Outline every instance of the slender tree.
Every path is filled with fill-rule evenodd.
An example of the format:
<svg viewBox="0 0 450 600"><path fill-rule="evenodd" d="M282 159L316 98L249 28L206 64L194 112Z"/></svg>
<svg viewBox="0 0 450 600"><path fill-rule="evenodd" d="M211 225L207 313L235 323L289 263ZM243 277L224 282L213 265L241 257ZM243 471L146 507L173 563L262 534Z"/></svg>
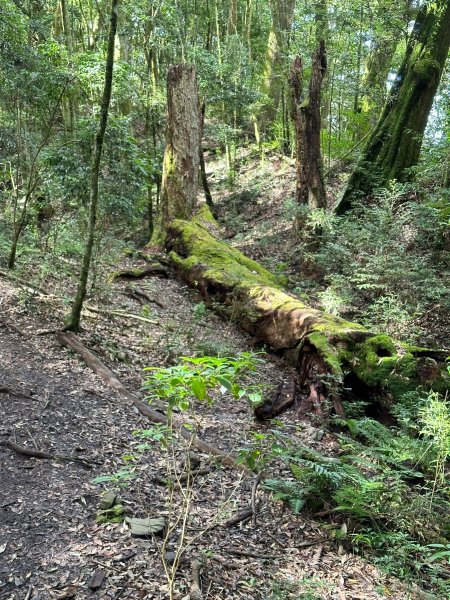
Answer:
<svg viewBox="0 0 450 600"><path fill-rule="evenodd" d="M98 210L100 166L104 139L108 118L112 89L114 58L115 41L117 26L117 16L118 0L111 0L110 22L105 73L105 79L101 106L99 127L95 136L91 170L90 197L90 207L88 232L79 283L66 329L75 331L79 329L82 308L86 294L94 243Z"/></svg>
<svg viewBox="0 0 450 600"><path fill-rule="evenodd" d="M303 68L301 59L298 55L292 65L289 80L292 97L292 116L294 123L296 135L296 200L301 205L307 205L312 208L326 208L326 195L322 167L321 147L320 142L321 120L320 108L321 102L321 88L326 69L326 57L324 40L323 39L313 57L308 99L304 99L303 88Z"/></svg>
<svg viewBox="0 0 450 600"><path fill-rule="evenodd" d="M370 137L359 162L352 174L345 190L335 209L338 215L351 209L353 200L357 197L370 194L376 186L386 186L390 180L406 181L411 177L409 169L417 163L428 118L450 47L450 2L446 0L424 2L418 13L414 27L409 39L405 56L378 123Z"/></svg>

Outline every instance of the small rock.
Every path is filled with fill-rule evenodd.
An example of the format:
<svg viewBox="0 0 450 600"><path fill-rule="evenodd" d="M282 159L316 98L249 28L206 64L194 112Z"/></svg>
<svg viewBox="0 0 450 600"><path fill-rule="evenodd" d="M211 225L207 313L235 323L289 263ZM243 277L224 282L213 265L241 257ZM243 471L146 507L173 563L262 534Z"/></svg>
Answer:
<svg viewBox="0 0 450 600"><path fill-rule="evenodd" d="M100 510L107 510L111 508L116 504L118 503L118 496L116 492L112 490L107 490L102 496L102 498L99 507Z"/></svg>
<svg viewBox="0 0 450 600"><path fill-rule="evenodd" d="M111 508L106 510L102 510L97 513L96 520L97 523L101 524L109 522L116 523L120 523L124 520L125 512L124 506L121 504L116 504Z"/></svg>
<svg viewBox="0 0 450 600"><path fill-rule="evenodd" d="M156 535L162 535L165 528L166 522L164 517L152 518L130 518L126 517L125 521L130 527L131 535L136 537Z"/></svg>
<svg viewBox="0 0 450 600"><path fill-rule="evenodd" d="M323 439L325 434L324 430L318 430L315 435L315 440L319 441L319 443Z"/></svg>
<svg viewBox="0 0 450 600"><path fill-rule="evenodd" d="M166 552L164 555L164 560L167 564L172 565L174 562L176 558L176 553L174 552Z"/></svg>
<svg viewBox="0 0 450 600"><path fill-rule="evenodd" d="M97 569L92 576L88 583L88 587L92 590L96 590L100 588L105 578L105 573L101 569Z"/></svg>

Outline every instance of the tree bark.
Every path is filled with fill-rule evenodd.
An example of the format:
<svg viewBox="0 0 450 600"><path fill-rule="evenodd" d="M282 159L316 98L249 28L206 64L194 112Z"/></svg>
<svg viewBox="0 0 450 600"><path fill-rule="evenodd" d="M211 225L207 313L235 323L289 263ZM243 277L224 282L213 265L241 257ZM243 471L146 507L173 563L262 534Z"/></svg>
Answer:
<svg viewBox="0 0 450 600"><path fill-rule="evenodd" d="M107 56L105 72L105 80L101 108L99 128L95 137L91 171L90 198L90 207L88 233L83 259L81 274L71 313L65 329L75 331L79 329L82 308L86 294L94 243L98 208L99 184L100 166L104 137L107 124L112 88L115 39L117 27L117 12L118 0L111 0L110 26L108 40Z"/></svg>
<svg viewBox="0 0 450 600"><path fill-rule="evenodd" d="M325 43L321 41L318 49L313 57L312 72L309 88L309 98L305 100L303 92L303 68L301 59L298 55L292 64L289 81L292 98L292 118L294 123L296 135L296 199L298 204L307 205L311 208L326 208L326 195L323 174L320 138L321 124L321 88L326 69L326 62Z"/></svg>
<svg viewBox="0 0 450 600"><path fill-rule="evenodd" d="M200 140L199 154L200 168L200 172L202 184L204 192L205 198L206 203L212 212L214 210L214 206L212 197L207 177L206 170L203 147L202 140ZM205 114L206 108L205 102L202 102L201 111L201 138L203 137L204 127Z"/></svg>
<svg viewBox="0 0 450 600"><path fill-rule="evenodd" d="M446 352L431 351L394 341L387 335L374 334L362 326L309 307L283 291L276 277L256 262L211 235L203 224L211 218L203 208L192 221L175 220L170 225L166 242L172 261L180 276L199 291L206 300L222 306L244 329L256 336L257 340L276 351L297 368L299 382L316 412L323 413L327 410L325 400L329 400L334 404L336 412L342 412L341 396L373 399L373 406L381 411L389 410L390 404L407 391L420 388L445 392L450 386L450 378L445 367Z"/></svg>
<svg viewBox="0 0 450 600"><path fill-rule="evenodd" d="M405 56L379 121L370 137L359 162L352 174L345 190L335 209L337 214L343 214L352 207L354 199L360 196L368 195L377 187L385 187L391 180L408 181L411 177L410 168L417 164L428 118L441 77L450 46L450 1L440 0L436 2L426 2L419 10L414 27L409 39Z"/></svg>
<svg viewBox="0 0 450 600"><path fill-rule="evenodd" d="M285 78L284 68L286 64L285 54L287 47L287 38L292 25L295 5L295 0L271 0L270 5L272 20L271 30L270 30L266 57L264 77L263 91L267 94L269 102L263 108L259 117L259 130L264 133L270 125L275 121L281 101Z"/></svg>
<svg viewBox="0 0 450 600"><path fill-rule="evenodd" d="M155 231L155 235L159 240L170 222L176 218L186 219L191 216L196 204L200 161L199 152L201 141L201 126L200 109L196 73L194 67L181 64L169 68L167 80L167 94L168 118L166 136L166 147L164 156L161 195L161 210L159 231Z"/></svg>

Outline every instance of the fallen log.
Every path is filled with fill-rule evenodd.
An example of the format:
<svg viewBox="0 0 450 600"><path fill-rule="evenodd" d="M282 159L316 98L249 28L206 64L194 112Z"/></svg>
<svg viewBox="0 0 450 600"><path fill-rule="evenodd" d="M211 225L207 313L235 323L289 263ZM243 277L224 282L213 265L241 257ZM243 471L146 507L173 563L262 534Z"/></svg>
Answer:
<svg viewBox="0 0 450 600"><path fill-rule="evenodd" d="M320 414L325 408L326 401L331 402L338 414L343 412L341 397L372 399L374 407L384 411L401 395L413 389L432 389L443 393L450 388L450 377L445 367L445 353L396 341L387 335L370 332L363 326L310 307L284 292L279 279L259 264L210 234L214 220L205 206L191 221L173 220L167 231L166 247L176 271L188 284L197 289L207 302L221 305L240 326L281 355L297 369L300 385L313 409Z"/></svg>
<svg viewBox="0 0 450 600"><path fill-rule="evenodd" d="M72 332L62 331L57 333L57 339L60 344L71 350L75 351L94 372L103 380L105 384L131 403L140 413L154 423L167 425L168 421L166 415L152 408L127 389L123 383L118 379L114 372L110 369L92 352L82 344L81 340ZM185 439L192 442L192 446L196 448L200 451L215 457L223 464L238 470L246 474L254 474L242 464L236 462L235 458L231 455L221 451L210 444L195 436L193 437L192 430L187 429L180 423L172 420L172 426L179 431L181 436Z"/></svg>

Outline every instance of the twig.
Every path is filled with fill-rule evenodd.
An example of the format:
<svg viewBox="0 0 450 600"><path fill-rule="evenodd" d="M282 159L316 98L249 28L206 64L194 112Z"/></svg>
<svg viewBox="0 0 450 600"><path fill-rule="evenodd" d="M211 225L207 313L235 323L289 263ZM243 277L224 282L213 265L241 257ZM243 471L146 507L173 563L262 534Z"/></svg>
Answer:
<svg viewBox="0 0 450 600"><path fill-rule="evenodd" d="M163 309L166 307L158 300L149 296L146 292L140 289L128 287L125 290L128 295L142 303L142 300L155 304L159 307Z"/></svg>
<svg viewBox="0 0 450 600"><path fill-rule="evenodd" d="M252 525L254 529L256 527L257 507L256 497L257 489L262 477L262 473L260 471L256 477L253 484L252 489L251 501L252 515Z"/></svg>
<svg viewBox="0 0 450 600"><path fill-rule="evenodd" d="M33 443L34 446L36 450L39 450L36 442L29 429L27 429L27 433Z"/></svg>
<svg viewBox="0 0 450 600"><path fill-rule="evenodd" d="M35 400L33 397L25 393L15 391L10 388L5 386L1 386L0 389L0 393L6 393L16 397L19 397L31 400Z"/></svg>
<svg viewBox="0 0 450 600"><path fill-rule="evenodd" d="M278 559L283 558L282 556L278 555L270 555L262 554L254 552L246 551L242 551L234 549L226 549L224 550L230 554L232 554L238 556L254 558L259 559L263 559L274 560Z"/></svg>
<svg viewBox="0 0 450 600"><path fill-rule="evenodd" d="M21 336L27 338L28 336L27 334L18 327L12 323L5 321L7 320L1 319L0 322L1 323L7 328L17 333Z"/></svg>

